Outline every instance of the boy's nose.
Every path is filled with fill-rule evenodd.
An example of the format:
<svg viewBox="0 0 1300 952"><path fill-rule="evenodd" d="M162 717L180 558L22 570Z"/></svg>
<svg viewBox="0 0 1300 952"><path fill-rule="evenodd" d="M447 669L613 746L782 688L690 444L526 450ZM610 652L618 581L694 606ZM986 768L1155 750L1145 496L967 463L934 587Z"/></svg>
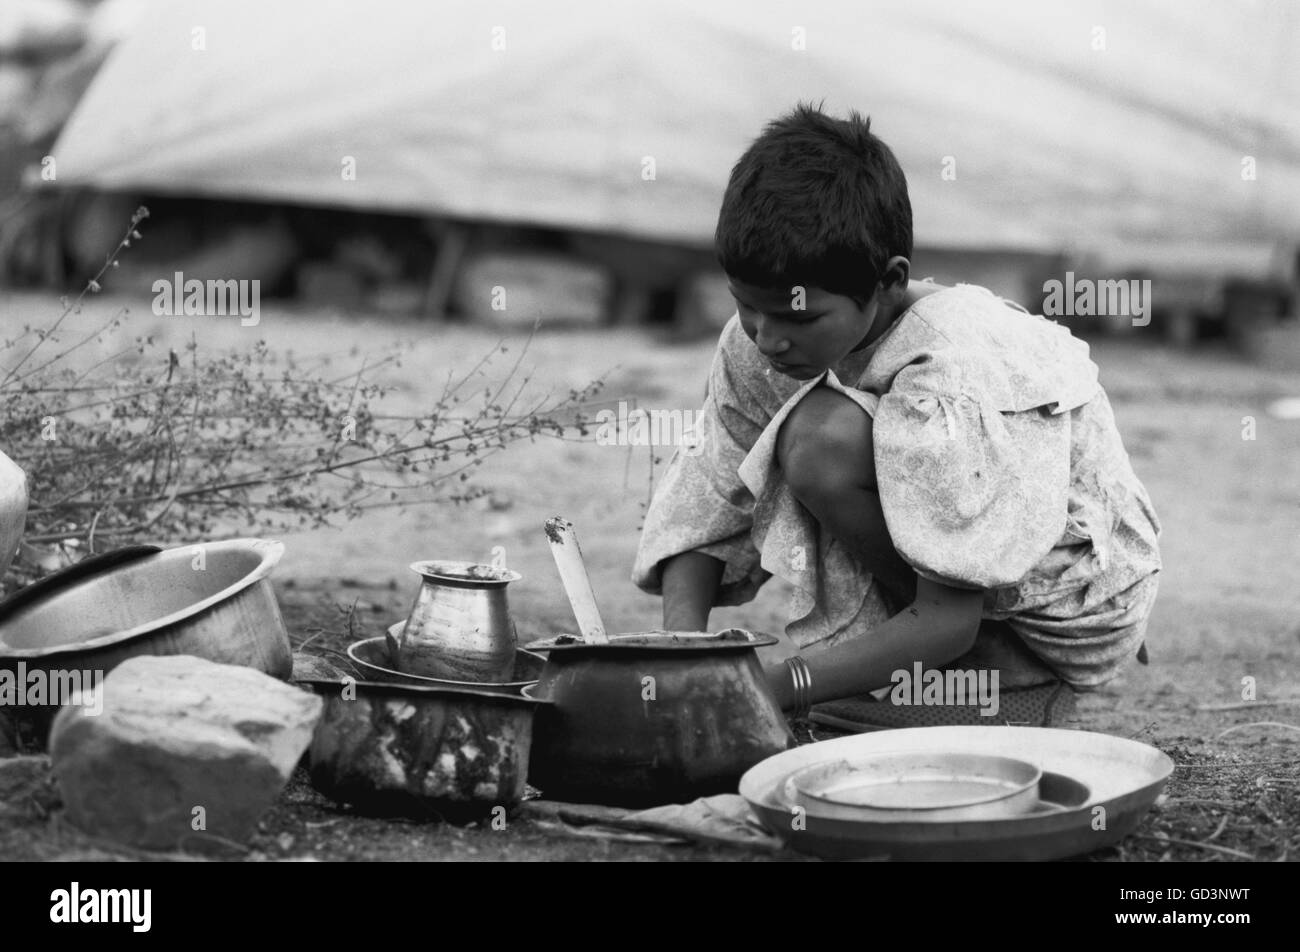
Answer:
<svg viewBox="0 0 1300 952"><path fill-rule="evenodd" d="M790 346L789 341L782 338L767 320L760 318L756 327L755 344L765 357L774 358L787 351Z"/></svg>

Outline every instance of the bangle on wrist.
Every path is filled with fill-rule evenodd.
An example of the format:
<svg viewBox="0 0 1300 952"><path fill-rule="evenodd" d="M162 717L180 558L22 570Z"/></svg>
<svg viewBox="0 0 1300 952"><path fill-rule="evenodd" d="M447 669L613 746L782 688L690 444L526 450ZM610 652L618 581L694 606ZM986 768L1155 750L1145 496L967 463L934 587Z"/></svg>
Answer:
<svg viewBox="0 0 1300 952"><path fill-rule="evenodd" d="M785 663L791 675L794 697L794 704L790 717L795 718L803 718L808 716L811 706L811 674L806 661L801 656L795 655L785 659Z"/></svg>

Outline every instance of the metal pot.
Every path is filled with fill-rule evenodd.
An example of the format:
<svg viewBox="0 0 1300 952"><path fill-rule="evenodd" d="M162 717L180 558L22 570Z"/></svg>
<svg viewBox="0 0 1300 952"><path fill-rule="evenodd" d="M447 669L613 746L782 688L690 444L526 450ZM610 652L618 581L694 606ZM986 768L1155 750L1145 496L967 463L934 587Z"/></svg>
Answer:
<svg viewBox="0 0 1300 952"><path fill-rule="evenodd" d="M507 682L515 666L516 634L507 603L506 585L523 577L514 571L466 562L421 561L410 566L423 580L401 636L397 638L400 672L460 682Z"/></svg>
<svg viewBox="0 0 1300 952"><path fill-rule="evenodd" d="M624 806L648 806L735 791L741 774L760 761L796 745L794 737L766 682L755 648L776 643L776 639L732 628L718 633L652 632L613 636L608 644L590 644L568 637L532 643L526 647L549 655L537 685L524 693L552 703L537 714L528 779L549 798Z"/></svg>
<svg viewBox="0 0 1300 952"><path fill-rule="evenodd" d="M95 672L100 679L123 660L140 655L193 655L221 663L245 665L286 680L292 672L292 649L268 575L284 553L282 543L256 539L240 539L162 550L147 545L96 555L36 582L0 602L0 667L28 677L40 670L50 683L60 672ZM42 704L12 709L43 740L57 705Z"/></svg>
<svg viewBox="0 0 1300 952"><path fill-rule="evenodd" d="M315 679L299 682L325 699L325 710L317 726L309 752L311 781L319 791L368 815L438 816L458 823L490 815L495 807L503 807L507 814L524 799L534 711L545 706L542 702L516 694L461 688L436 688L365 681Z"/></svg>

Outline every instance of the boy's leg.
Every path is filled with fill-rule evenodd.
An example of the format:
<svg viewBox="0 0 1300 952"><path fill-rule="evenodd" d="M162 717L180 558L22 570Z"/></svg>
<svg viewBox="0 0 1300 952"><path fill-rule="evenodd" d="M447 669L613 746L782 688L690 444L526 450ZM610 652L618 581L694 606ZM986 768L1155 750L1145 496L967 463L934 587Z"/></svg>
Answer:
<svg viewBox="0 0 1300 952"><path fill-rule="evenodd" d="M794 496L817 520L821 528L848 546L883 585L900 610L915 598L916 574L895 549L885 524L875 476L871 418L854 401L825 386L811 390L790 413L777 437L777 461ZM976 706L899 707L872 701L870 695L816 706L812 719L841 729L858 730L951 723L1060 723L1072 710L1073 693L1030 653L1011 630L998 622L985 621L972 651L950 662L951 666L996 667L1010 676L1002 685L1002 718L983 717Z"/></svg>
<svg viewBox="0 0 1300 952"><path fill-rule="evenodd" d="M901 608L915 599L916 574L897 552L888 533L876 484L871 418L856 402L826 386L814 388L795 406L782 425L777 442L777 462L795 498L813 515L821 527L851 550Z"/></svg>

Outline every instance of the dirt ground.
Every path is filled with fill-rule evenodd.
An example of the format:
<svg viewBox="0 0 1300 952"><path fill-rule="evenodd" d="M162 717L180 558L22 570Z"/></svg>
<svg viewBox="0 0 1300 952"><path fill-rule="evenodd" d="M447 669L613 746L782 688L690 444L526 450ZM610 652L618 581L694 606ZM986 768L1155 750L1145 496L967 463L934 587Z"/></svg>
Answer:
<svg viewBox="0 0 1300 952"><path fill-rule="evenodd" d="M1181 354L1137 333L1091 341L1129 451L1164 523L1160 593L1147 640L1152 661L1081 701L1072 726L1138 739L1163 749L1178 765L1162 801L1135 835L1087 860L1285 861L1300 854L1300 421L1274 420L1264 409L1276 397L1300 395L1300 373L1267 372L1218 347ZM636 590L627 579L653 471L648 449L545 440L514 447L483 465L476 479L493 494L472 504L377 511L333 529L280 537L289 548L274 577L293 641L318 649L375 633L405 616L418 586L407 564L428 557L488 561L500 545L509 566L525 576L508 594L522 640L570 631L573 623L541 529L546 517L560 513L576 524L603 616L611 631L657 627L659 601ZM299 773L268 817L244 858L384 859L593 859L670 860L799 858L563 835L520 819L504 831L364 819L350 814L316 794ZM131 305L130 332L183 342L193 331L201 348L247 347L260 338L299 355L335 354L340 373L385 344L412 341L415 349L391 375L393 406L413 407L428 399L451 367L465 368L494 346L500 333L413 321L265 307L258 327L240 328L238 319L152 317L147 303L96 299L84 319L122 302ZM658 409L698 409L712 342L674 342L650 330L542 331L523 360L538 387L564 392L606 374L599 408L627 400ZM106 858L131 855L90 842L58 822L57 817L0 831L0 854L16 858ZM751 605L716 611L711 623L781 633L787 593L771 584ZM47 296L0 294L4 324L54 317L58 305ZM485 370L485 385L506 370L495 363ZM1255 439L1242 438L1251 417ZM1242 700L1252 683L1255 701Z"/></svg>

